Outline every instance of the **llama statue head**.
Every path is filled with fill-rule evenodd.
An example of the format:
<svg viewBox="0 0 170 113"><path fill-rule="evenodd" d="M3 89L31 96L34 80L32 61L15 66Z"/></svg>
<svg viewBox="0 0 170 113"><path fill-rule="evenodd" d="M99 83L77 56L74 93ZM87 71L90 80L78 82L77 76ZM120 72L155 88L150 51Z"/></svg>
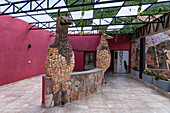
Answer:
<svg viewBox="0 0 170 113"><path fill-rule="evenodd" d="M72 24L72 20L71 19L67 17L67 13L66 11L65 16L61 16L60 13L60 9L58 9L57 16L57 21L56 19L57 25L60 25L67 30L70 24L71 25Z"/></svg>
<svg viewBox="0 0 170 113"><path fill-rule="evenodd" d="M108 41L107 40L113 39L113 37L103 32L102 34L100 44L101 42L104 46L108 46Z"/></svg>

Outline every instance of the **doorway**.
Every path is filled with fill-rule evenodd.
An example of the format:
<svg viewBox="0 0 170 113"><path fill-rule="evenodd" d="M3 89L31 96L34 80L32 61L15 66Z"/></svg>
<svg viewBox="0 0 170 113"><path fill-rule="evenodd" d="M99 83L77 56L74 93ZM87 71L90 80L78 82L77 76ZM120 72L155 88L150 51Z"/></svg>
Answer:
<svg viewBox="0 0 170 113"><path fill-rule="evenodd" d="M116 73L128 73L129 65L129 51L116 50L116 51L111 52L112 54L112 60L113 64L112 62L113 69L113 72Z"/></svg>

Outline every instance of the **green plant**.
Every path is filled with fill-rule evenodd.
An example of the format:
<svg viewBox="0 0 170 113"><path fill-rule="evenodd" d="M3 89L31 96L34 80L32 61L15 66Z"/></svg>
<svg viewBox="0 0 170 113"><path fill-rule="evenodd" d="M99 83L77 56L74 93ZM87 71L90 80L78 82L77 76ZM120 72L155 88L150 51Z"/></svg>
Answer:
<svg viewBox="0 0 170 113"><path fill-rule="evenodd" d="M83 26L85 25L83 17L85 12L83 12L87 9L86 8L84 5L82 8L81 6L81 12L82 10L80 21L81 30L80 35L81 37L83 33ZM83 5L85 1L86 0L83 0Z"/></svg>
<svg viewBox="0 0 170 113"><path fill-rule="evenodd" d="M138 71L139 71L140 67L139 69L139 65L137 65L133 67L133 70Z"/></svg>
<svg viewBox="0 0 170 113"><path fill-rule="evenodd" d="M124 33L123 35L124 41L126 39L126 35Z"/></svg>
<svg viewBox="0 0 170 113"><path fill-rule="evenodd" d="M150 71L151 70L144 70L143 73L147 75L149 75Z"/></svg>
<svg viewBox="0 0 170 113"><path fill-rule="evenodd" d="M154 76L157 74L153 71L149 70L144 70L144 72L143 73L147 75Z"/></svg>
<svg viewBox="0 0 170 113"><path fill-rule="evenodd" d="M155 77L155 80L160 80L158 79L168 81L167 77L161 73L159 75L158 73Z"/></svg>
<svg viewBox="0 0 170 113"><path fill-rule="evenodd" d="M161 75L162 74L158 74L155 76L155 80L159 80Z"/></svg>
<svg viewBox="0 0 170 113"><path fill-rule="evenodd" d="M117 35L116 33L115 41L117 44Z"/></svg>
<svg viewBox="0 0 170 113"><path fill-rule="evenodd" d="M138 0L141 1L139 3L139 7L137 11L137 18L139 21L140 18L142 6L142 0Z"/></svg>
<svg viewBox="0 0 170 113"><path fill-rule="evenodd" d="M157 75L154 71L150 71L150 76L156 76Z"/></svg>

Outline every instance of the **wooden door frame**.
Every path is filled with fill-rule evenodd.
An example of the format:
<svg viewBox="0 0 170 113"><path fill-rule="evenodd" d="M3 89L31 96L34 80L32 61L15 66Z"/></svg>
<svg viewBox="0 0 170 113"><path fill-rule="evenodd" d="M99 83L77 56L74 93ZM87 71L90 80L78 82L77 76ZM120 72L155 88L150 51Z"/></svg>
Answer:
<svg viewBox="0 0 170 113"><path fill-rule="evenodd" d="M113 50L113 56L112 54L113 60L112 58L113 62L113 73L115 73L115 50Z"/></svg>

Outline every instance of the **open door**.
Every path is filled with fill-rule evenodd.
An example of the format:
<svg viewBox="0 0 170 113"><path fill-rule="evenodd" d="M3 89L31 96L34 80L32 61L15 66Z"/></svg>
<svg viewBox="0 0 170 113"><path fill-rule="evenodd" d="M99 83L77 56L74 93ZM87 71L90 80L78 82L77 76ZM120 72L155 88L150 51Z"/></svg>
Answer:
<svg viewBox="0 0 170 113"><path fill-rule="evenodd" d="M113 66L113 72L118 73L128 73L129 63L129 51L121 51L117 50L119 51L114 51L113 60L114 64L113 62L114 65Z"/></svg>

